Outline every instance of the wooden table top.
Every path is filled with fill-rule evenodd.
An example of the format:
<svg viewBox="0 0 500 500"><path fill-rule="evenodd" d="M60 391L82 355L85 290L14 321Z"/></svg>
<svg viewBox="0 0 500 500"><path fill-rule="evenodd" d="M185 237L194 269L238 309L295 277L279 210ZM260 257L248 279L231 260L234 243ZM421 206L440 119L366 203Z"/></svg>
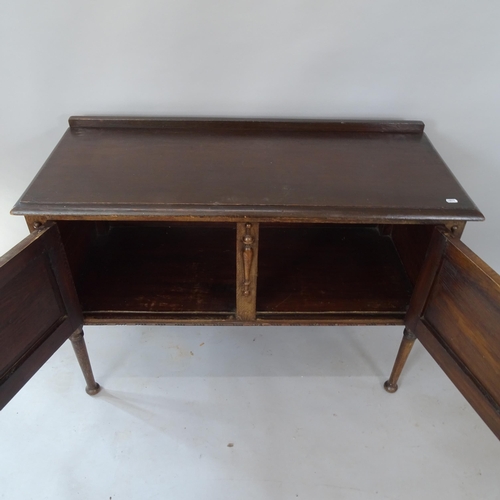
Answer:
<svg viewBox="0 0 500 500"><path fill-rule="evenodd" d="M32 183L12 210L12 214L75 217L167 218L172 217L243 217L291 220L320 220L355 222L402 220L415 221L482 220L483 216L452 174L423 132L423 122L404 121L279 121L72 117L69 128Z"/></svg>

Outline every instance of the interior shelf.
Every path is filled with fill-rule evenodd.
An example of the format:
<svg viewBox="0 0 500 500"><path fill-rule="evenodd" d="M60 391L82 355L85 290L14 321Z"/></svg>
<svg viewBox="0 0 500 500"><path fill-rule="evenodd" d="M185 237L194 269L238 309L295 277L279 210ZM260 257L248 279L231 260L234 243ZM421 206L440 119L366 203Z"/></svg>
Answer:
<svg viewBox="0 0 500 500"><path fill-rule="evenodd" d="M177 224L164 224L154 225L128 223L113 225L97 238L91 246L77 282L77 286L84 314L93 316L106 315L163 315L172 313L191 314L229 315L235 312L236 252L235 248L236 234L235 225Z"/></svg>
<svg viewBox="0 0 500 500"><path fill-rule="evenodd" d="M257 315L262 317L290 315L320 314L355 315L380 315L402 317L406 312L412 291L412 287L391 237L382 233L377 226L320 224L300 225L265 225L260 226L259 267L257 294Z"/></svg>

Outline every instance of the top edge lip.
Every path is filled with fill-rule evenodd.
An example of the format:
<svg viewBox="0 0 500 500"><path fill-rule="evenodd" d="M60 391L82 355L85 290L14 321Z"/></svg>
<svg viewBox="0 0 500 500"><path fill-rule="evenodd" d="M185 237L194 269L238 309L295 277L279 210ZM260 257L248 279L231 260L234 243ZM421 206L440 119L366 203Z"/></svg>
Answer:
<svg viewBox="0 0 500 500"><path fill-rule="evenodd" d="M67 204L43 204L24 202L20 200L11 210L12 215L62 217L68 216L81 217L166 217L184 217L188 216L209 218L216 217L257 218L261 217L284 218L291 217L300 219L314 216L326 220L335 220L350 219L354 220L419 221L425 222L434 221L438 222L449 221L484 221L486 217L476 208L471 208L452 213L446 213L433 209L405 209L389 207L381 207L375 210L368 210L364 208L344 207L300 206L244 206L176 205L157 207L149 205L131 206L127 204L112 204L112 206L105 206L98 204L92 207Z"/></svg>
<svg viewBox="0 0 500 500"><path fill-rule="evenodd" d="M329 132L389 133L422 134L425 127L424 122L416 120L397 120L386 119L382 120L340 119L316 119L250 118L216 117L212 118L196 117L162 117L132 116L76 116L69 116L69 125L71 129L91 128L118 129L130 128L157 129L191 129L210 128L215 129L219 128L229 130L255 129L293 131L297 132L311 130Z"/></svg>

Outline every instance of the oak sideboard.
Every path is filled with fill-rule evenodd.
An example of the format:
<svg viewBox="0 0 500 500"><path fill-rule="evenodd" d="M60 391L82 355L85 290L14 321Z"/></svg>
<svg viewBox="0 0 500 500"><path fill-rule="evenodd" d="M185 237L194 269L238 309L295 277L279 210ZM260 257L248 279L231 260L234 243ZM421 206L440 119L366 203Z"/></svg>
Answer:
<svg viewBox="0 0 500 500"><path fill-rule="evenodd" d="M385 390L393 392L415 339L420 341L498 438L500 433L500 277L459 240L466 223L484 218L430 143L419 121L359 121L176 119L122 117L70 117L68 130L11 212L26 219L31 234L0 259L0 407L4 406L67 339L71 340L91 395L98 391L83 338L84 324L309 325L404 325L403 338Z"/></svg>

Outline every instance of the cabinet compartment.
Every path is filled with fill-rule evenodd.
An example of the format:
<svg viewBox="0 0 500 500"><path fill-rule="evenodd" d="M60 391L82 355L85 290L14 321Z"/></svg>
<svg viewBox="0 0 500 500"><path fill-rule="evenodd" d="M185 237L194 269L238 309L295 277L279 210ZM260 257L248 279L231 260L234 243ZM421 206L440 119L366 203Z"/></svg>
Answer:
<svg viewBox="0 0 500 500"><path fill-rule="evenodd" d="M262 225L260 231L258 282L256 307L258 317L268 317L316 315L334 315L346 318L372 317L401 322L407 310L413 286L403 263L410 260L406 249L402 249L404 255L400 256L391 235L392 226L315 224L305 225Z"/></svg>
<svg viewBox="0 0 500 500"><path fill-rule="evenodd" d="M182 318L199 316L206 317L235 315L236 230L234 224L170 223L147 223L141 222L91 223L94 231L89 231L88 223L68 222L64 241L86 247L85 255L74 261L73 272L84 315L88 321L96 321L114 318L131 321L144 319L165 318L170 315ZM67 248L68 254L75 254L73 248Z"/></svg>
<svg viewBox="0 0 500 500"><path fill-rule="evenodd" d="M124 322L200 322L238 321L236 261L237 255L236 223L198 222L138 222L58 221L86 323ZM432 225L362 225L261 223L259 236L254 250L258 252L256 294L256 319L264 321L324 321L334 323L402 323L418 273L424 260Z"/></svg>

